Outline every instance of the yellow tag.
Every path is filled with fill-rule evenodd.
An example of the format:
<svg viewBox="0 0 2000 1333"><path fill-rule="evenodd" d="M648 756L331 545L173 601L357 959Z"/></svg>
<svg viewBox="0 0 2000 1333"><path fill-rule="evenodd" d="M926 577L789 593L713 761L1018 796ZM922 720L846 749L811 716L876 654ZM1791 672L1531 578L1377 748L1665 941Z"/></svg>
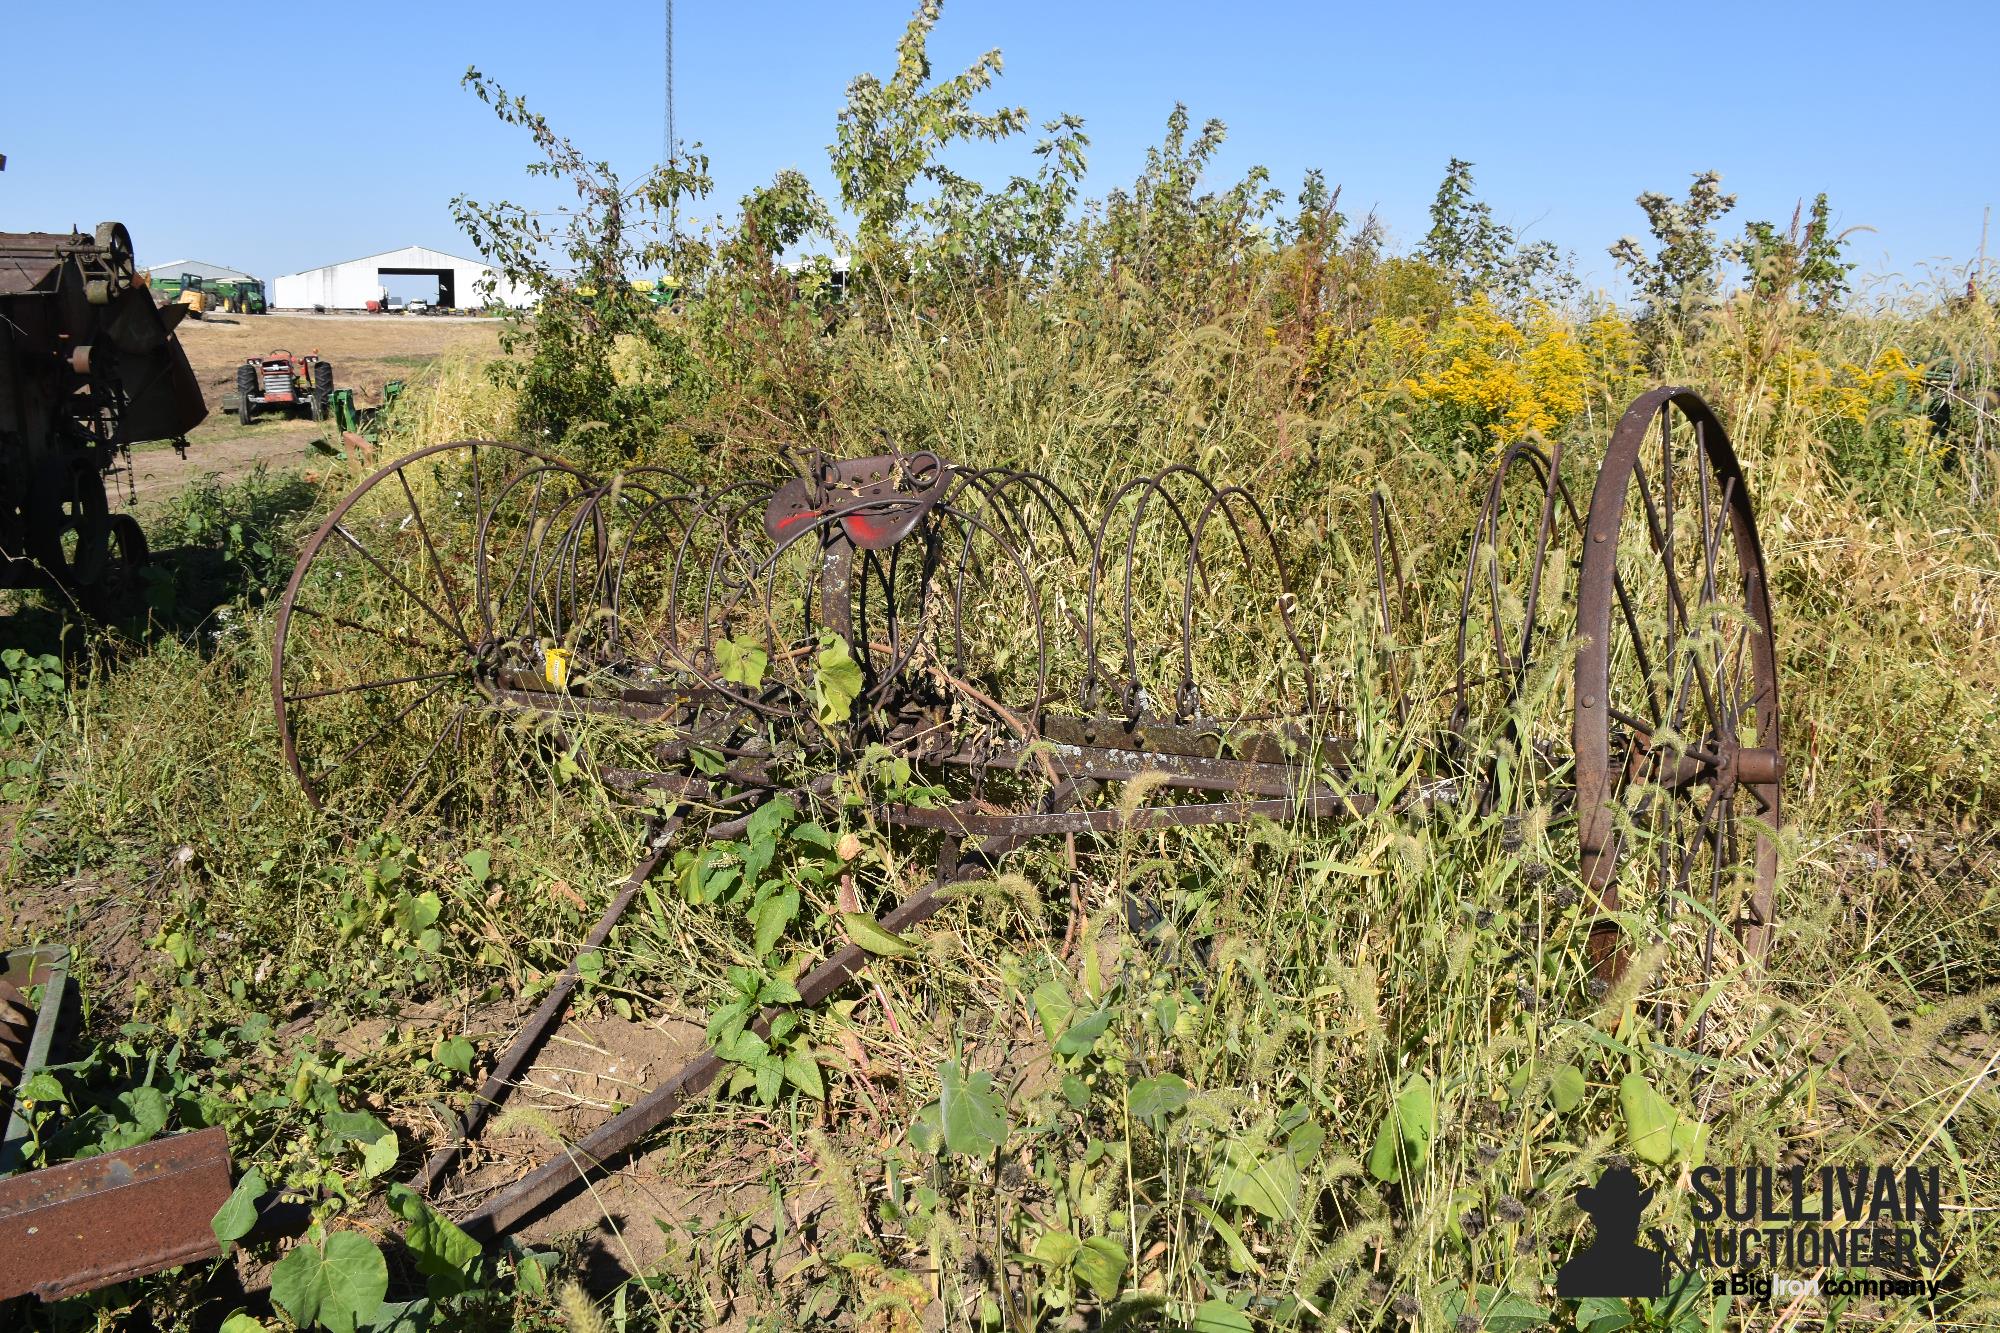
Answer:
<svg viewBox="0 0 2000 1333"><path fill-rule="evenodd" d="M569 677L569 651L562 649L552 648L545 651L544 662L545 677L552 688L561 691L567 689Z"/></svg>

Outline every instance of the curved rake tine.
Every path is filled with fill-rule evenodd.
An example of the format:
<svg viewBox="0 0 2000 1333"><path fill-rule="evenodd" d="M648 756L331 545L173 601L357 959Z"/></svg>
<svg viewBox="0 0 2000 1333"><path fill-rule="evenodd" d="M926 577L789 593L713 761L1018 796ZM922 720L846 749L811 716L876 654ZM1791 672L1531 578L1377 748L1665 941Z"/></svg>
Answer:
<svg viewBox="0 0 2000 1333"><path fill-rule="evenodd" d="M976 489L992 503L1004 506L1017 525L1019 540L1033 552L1036 542L1025 521L1026 507L1014 502L1013 494L1017 489L1023 491L1055 519L1055 530L1063 540L1065 554L1074 560L1080 557L1079 540L1091 531L1091 524L1081 508L1053 481L1042 474L1018 469L994 468L963 472L961 489ZM954 493L953 500L965 507Z"/></svg>
<svg viewBox="0 0 2000 1333"><path fill-rule="evenodd" d="M1165 480L1182 473L1197 475L1183 465L1175 465L1158 473L1131 479L1116 489L1106 504L1104 516L1097 526L1092 548L1091 579L1086 609L1084 707L1092 708L1098 672L1096 634L1105 542L1127 496L1138 494L1124 553L1121 605L1124 647L1125 707L1135 718L1141 710L1141 683L1138 672L1133 611L1133 572L1139 531L1152 500L1158 496L1192 547L1194 540L1193 530L1181 505L1166 491Z"/></svg>
<svg viewBox="0 0 2000 1333"><path fill-rule="evenodd" d="M631 571L632 553L660 516L665 515L672 523L662 521L677 555L692 538L692 520L686 512L692 506L698 511L702 501L698 493L691 490L685 493L660 495L640 510L628 530L612 575L610 602L615 625L621 629L630 622L626 609L625 590ZM662 589L660 605L652 610L659 616L667 643L651 656L650 666L660 669L666 668L666 657L678 643L679 626L677 622L673 580L678 576L678 566L667 569L667 585Z"/></svg>
<svg viewBox="0 0 2000 1333"><path fill-rule="evenodd" d="M1041 546L1028 517L1036 507L1047 516L1060 542L1061 554L1072 562L1079 560L1092 526L1081 508L1049 478L1038 473L1013 469L987 469L965 474L964 484L952 493L949 500L970 512L980 512L960 501L967 492L975 492L1001 519L992 526L1031 570L1041 568ZM1040 673L1046 677L1048 649L1046 637L1038 637L1035 650ZM955 663L961 675L965 674L962 633L954 633ZM961 563L972 559L972 543L968 535L960 550ZM1086 644L1085 653L1088 662L1094 655Z"/></svg>
<svg viewBox="0 0 2000 1333"><path fill-rule="evenodd" d="M1009 557L1019 576L1028 604L1028 614L1038 644L1046 644L1046 633L1039 589L1032 576L1032 567L1022 554L1008 543L1004 534L994 525L941 499L932 506L931 515L950 519L991 539L1003 554ZM1034 703L1028 710L1028 724L1032 732L1033 719L1038 718L1046 701L1046 649L1039 653ZM961 633L964 602L963 568L954 587L953 601L956 633ZM862 505L830 512L821 522L834 522L852 512L858 512ZM779 553L798 538L789 536Z"/></svg>
<svg viewBox="0 0 2000 1333"><path fill-rule="evenodd" d="M533 623L539 603L546 592L545 577L554 560L543 560L550 529L562 510L545 515L542 501L550 477L574 478L586 493L594 488L586 476L561 464L539 463L509 476L496 491L491 506L481 516L478 538L478 585L482 614L489 633L501 640L519 639ZM513 565L505 587L496 599L488 574L496 562L494 521L500 516L501 506L522 487L532 487L528 496L526 540L517 546L511 541L505 554ZM497 619L518 595L518 611L507 624ZM561 618L558 605L555 618Z"/></svg>
<svg viewBox="0 0 2000 1333"><path fill-rule="evenodd" d="M712 527L718 536L713 550L705 557L696 554L706 571L701 583L701 606L698 620L700 644L682 652L672 641L665 649L679 659L677 669L695 677L704 687L767 717L783 716L783 710L769 700L754 698L733 689L705 669L697 659L698 653L711 652L721 630L727 628L726 619L749 590L755 573L736 579L720 620L717 615L716 596L725 564L732 557L740 561L745 555L732 534L733 519L740 519L744 505L758 494L757 482L738 481L702 499L686 525L676 547L668 587L667 617L677 636L684 621L682 597L685 576L697 533ZM771 662L776 666L781 655L773 653Z"/></svg>
<svg viewBox="0 0 2000 1333"><path fill-rule="evenodd" d="M1194 531L1196 545L1211 518L1218 512L1224 517L1235 537L1246 571L1253 557L1244 528L1230 508L1232 503L1246 506L1269 550L1279 589L1277 604L1283 631L1303 672L1307 715L1318 715L1319 702L1306 652L1294 626L1293 609L1296 599L1280 548L1265 512L1252 495L1239 486L1216 488L1211 484L1212 495L1195 522ZM1195 548L1191 547L1188 574L1183 586L1183 636L1185 669L1189 690L1194 689L1192 655Z"/></svg>
<svg viewBox="0 0 2000 1333"><path fill-rule="evenodd" d="M1384 640L1383 657L1395 711L1399 722L1408 723L1408 707L1401 681L1401 673L1391 644L1395 636L1395 620L1407 619L1407 591L1404 582L1400 548L1384 497L1378 487L1369 493L1369 510L1380 628ZM1389 588L1392 574L1396 593L1396 613L1392 620Z"/></svg>

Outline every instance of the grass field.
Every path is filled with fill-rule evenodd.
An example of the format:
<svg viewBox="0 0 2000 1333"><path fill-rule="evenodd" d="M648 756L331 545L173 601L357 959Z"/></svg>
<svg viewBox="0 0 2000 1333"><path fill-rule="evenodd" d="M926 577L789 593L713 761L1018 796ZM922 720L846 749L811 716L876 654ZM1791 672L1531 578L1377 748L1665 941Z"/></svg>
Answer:
<svg viewBox="0 0 2000 1333"><path fill-rule="evenodd" d="M305 466L311 455L311 441L324 437L327 427L311 422L304 414L263 416L245 428L223 405L227 395L233 401L236 369L245 358L283 348L302 354L316 350L334 363L337 387L354 389L357 406L379 404L385 382L410 378L449 352L490 356L497 347L498 330L491 322L395 316L340 318L275 315L219 315L183 322L178 332L209 408L209 416L190 436L186 458L157 446L136 451L131 494L141 512L152 511L197 478L211 476L233 482L257 468L284 469Z"/></svg>
<svg viewBox="0 0 2000 1333"><path fill-rule="evenodd" d="M819 763L821 790L738 835L718 862L672 856L584 972L570 1015L462 1173L426 1205L397 1188L448 1135L506 1036L546 991L634 860L641 825L550 736L496 719L470 743L471 809L344 821L312 810L283 764L270 694L274 602L305 534L366 471L361 459L187 489L147 513L165 562L150 621L69 633L42 607L9 616L1 751L10 834L0 938L67 940L77 951L85 1020L73 1060L32 1092L40 1162L218 1123L252 1186L308 1201L315 1230L20 1317L58 1327L346 1328L1025 1330L1988 1328L2000 1320L2000 988L2000 524L1994 505L1992 387L2000 320L1991 292L1828 293L1826 242L1805 234L1675 278L1663 237L1630 310L1585 302L1546 273L1518 287L1519 254L1440 199L1436 233L1410 254L1389 254L1311 178L1280 207L1262 180L1208 181L1212 141L1177 117L1144 176L1086 211L1059 150L1007 189L919 209L901 169L967 130L907 123L859 84L850 114L888 119L834 149L857 259L844 302L773 262L831 225L783 175L716 238L675 249L687 299L670 312L542 270L538 319L494 375L487 330L405 321L419 346L291 336L379 376L429 356L382 452L472 437L530 439L594 472L666 464L710 484L893 445L1046 472L1092 506L1123 477L1183 462L1249 488L1267 506L1296 587L1306 659L1287 669L1250 634L1279 591L1261 564L1194 606L1217 710L1310 675L1374 809L1345 823L1271 822L1051 840L1012 857L827 1004L766 1039L740 1040L742 1019L889 902L923 885L936 846L878 818L913 779L876 762ZM1596 984L1567 753L1577 641L1558 623L1513 708L1473 729L1474 749L1537 775L1491 811L1442 787L1466 551L1496 458L1518 439L1561 448L1584 496L1624 406L1655 382L1696 387L1737 446L1770 576L1785 761L1773 948L1761 965L1703 939L1699 901L1656 893L1640 856L1619 870L1632 963L1617 985ZM1697 1237L1700 1168L1934 1167L1943 1200L1919 1263L1776 1263L1823 1295L1718 1295L1711 1263L1658 1298L1562 1300L1554 1275L1596 1235L1577 1192L1622 1165L1650 1192L1638 1237L1685 1259ZM728 1075L594 1185L483 1254L449 1223L634 1100L715 1037L728 1047ZM1410 596L1380 623L1367 514L1379 493L1397 525ZM282 324L249 320L194 337L206 382ZM398 649L410 614L357 574L346 606ZM403 540L414 566L475 544L463 505L456 525ZM1175 649L1176 584L1138 617L1149 650ZM580 233L619 272L637 245L585 208ZM1922 1295L1838 1294L1837 1281L1898 1276L1934 1281ZM1172 561L1172 525L1157 520L1134 542L1138 560ZM995 657L1021 624L990 614L971 629ZM920 15L897 78L926 80ZM379 774L422 751L387 741Z"/></svg>

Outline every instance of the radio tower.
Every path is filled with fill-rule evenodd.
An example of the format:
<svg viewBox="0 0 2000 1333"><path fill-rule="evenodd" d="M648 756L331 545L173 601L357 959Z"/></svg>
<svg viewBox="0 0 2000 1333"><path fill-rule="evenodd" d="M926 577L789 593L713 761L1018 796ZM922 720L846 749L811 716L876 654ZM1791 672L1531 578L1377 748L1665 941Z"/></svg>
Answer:
<svg viewBox="0 0 2000 1333"><path fill-rule="evenodd" d="M675 132L674 52L674 0L664 0L664 113L662 158L670 170L677 165L677 148ZM677 186L670 196L670 236L677 236L677 205L678 191Z"/></svg>

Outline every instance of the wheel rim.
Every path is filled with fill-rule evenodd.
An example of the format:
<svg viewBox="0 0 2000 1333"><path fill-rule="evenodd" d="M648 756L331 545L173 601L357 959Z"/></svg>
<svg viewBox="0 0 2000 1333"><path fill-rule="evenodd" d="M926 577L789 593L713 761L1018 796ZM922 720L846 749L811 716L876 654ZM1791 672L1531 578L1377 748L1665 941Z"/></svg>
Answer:
<svg viewBox="0 0 2000 1333"><path fill-rule="evenodd" d="M92 464L79 460L59 470L55 502L47 518L39 522L30 515L30 545L48 577L63 591L73 593L93 587L104 577L110 558L111 528L107 497L102 476Z"/></svg>
<svg viewBox="0 0 2000 1333"><path fill-rule="evenodd" d="M491 706L492 649L476 600L479 514L514 473L552 460L519 445L479 441L432 446L381 468L345 497L306 543L279 605L272 672L273 698L283 753L311 804L329 813L373 823L393 813L437 808L479 788L489 770L468 752L497 738L501 728L469 726Z"/></svg>
<svg viewBox="0 0 2000 1333"><path fill-rule="evenodd" d="M1767 952L1773 924L1780 800L1780 729L1773 626L1765 571L1747 487L1727 434L1705 403L1689 390L1669 388L1639 398L1619 424L1592 497L1578 602L1579 632L1586 637L1576 667L1575 745L1581 874L1605 914L1656 905L1667 913L1666 940L1695 949L1694 968L1705 981L1727 961L1726 939L1748 961ZM1602 919L1592 931L1589 955L1600 977L1615 976L1623 964L1617 925Z"/></svg>

